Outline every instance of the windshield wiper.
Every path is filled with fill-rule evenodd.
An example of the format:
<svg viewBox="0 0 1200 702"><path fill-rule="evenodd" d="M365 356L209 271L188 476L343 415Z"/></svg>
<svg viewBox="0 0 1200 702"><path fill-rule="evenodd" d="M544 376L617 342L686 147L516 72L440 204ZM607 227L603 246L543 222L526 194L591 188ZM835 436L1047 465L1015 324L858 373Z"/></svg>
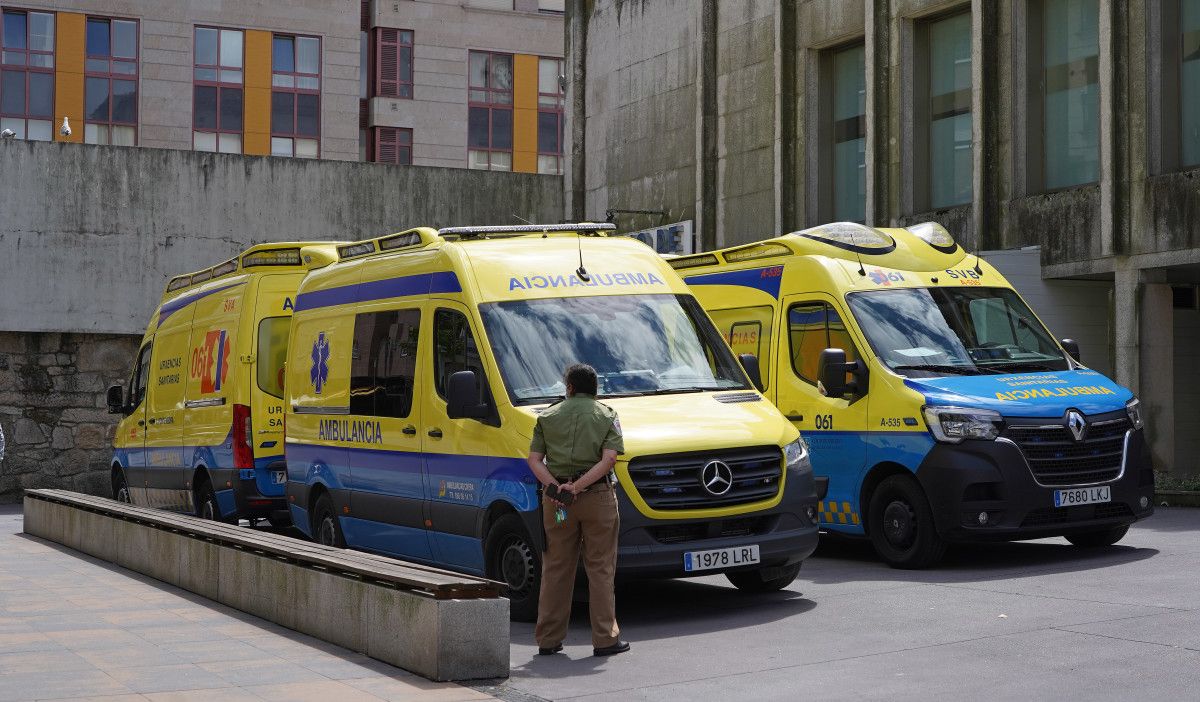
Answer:
<svg viewBox="0 0 1200 702"><path fill-rule="evenodd" d="M548 403L552 403L560 401L564 399L564 395L545 395L543 396L532 396L519 398L518 403L520 405L524 405Z"/></svg>
<svg viewBox="0 0 1200 702"><path fill-rule="evenodd" d="M962 375L973 375L981 372L984 369L974 366L964 366L944 364L913 364L909 365L904 365L892 366L892 370L915 370L935 372L943 372Z"/></svg>
<svg viewBox="0 0 1200 702"><path fill-rule="evenodd" d="M1040 363L1035 361L1008 361L1004 362L995 362L983 364L984 366L990 368L1006 368L1011 369L1024 368L1032 370L1051 371L1058 371L1063 369L1053 367L1044 363Z"/></svg>
<svg viewBox="0 0 1200 702"><path fill-rule="evenodd" d="M608 393L601 396L605 398L622 397L629 397L652 396L674 394L682 394L696 392L716 392L729 389L738 389L736 388L706 387L695 386L684 387L664 388L650 390L625 392L621 393Z"/></svg>

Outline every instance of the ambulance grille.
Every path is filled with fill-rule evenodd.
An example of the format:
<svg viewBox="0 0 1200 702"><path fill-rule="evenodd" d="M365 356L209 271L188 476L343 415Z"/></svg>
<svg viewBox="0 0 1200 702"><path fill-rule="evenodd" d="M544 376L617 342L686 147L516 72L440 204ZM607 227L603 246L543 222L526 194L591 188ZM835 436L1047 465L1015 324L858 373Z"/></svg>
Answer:
<svg viewBox="0 0 1200 702"><path fill-rule="evenodd" d="M1030 425L1010 424L1002 434L1020 447L1037 481L1044 486L1060 486L1081 485L1111 481L1120 476L1124 457L1125 434L1132 427L1127 417L1100 421L1089 421L1087 432L1082 441L1076 441L1066 425Z"/></svg>
<svg viewBox="0 0 1200 702"><path fill-rule="evenodd" d="M1085 505L1061 508L1048 507L1035 509L1028 512L1022 522L1021 527L1034 527L1051 526L1096 520L1133 517L1133 510L1125 503L1107 503L1095 505Z"/></svg>
<svg viewBox="0 0 1200 702"><path fill-rule="evenodd" d="M650 508L658 510L700 509L733 506L772 498L779 492L783 467L781 449L775 445L752 448L656 455L635 458L630 463L628 471L634 486ZM701 477L704 467L714 460L722 462L729 467L733 478L731 487L724 494L714 495L704 487Z"/></svg>

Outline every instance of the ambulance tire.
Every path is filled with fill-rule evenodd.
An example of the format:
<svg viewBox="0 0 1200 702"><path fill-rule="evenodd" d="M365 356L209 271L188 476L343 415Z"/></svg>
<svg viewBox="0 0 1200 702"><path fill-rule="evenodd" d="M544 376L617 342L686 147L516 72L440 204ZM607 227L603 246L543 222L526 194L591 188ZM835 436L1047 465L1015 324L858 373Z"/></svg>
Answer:
<svg viewBox="0 0 1200 702"><path fill-rule="evenodd" d="M759 570L725 573L727 579L740 591L748 593L767 593L782 590L793 582L800 573L802 561L782 568L769 569L774 573L779 573L776 577L764 578L764 570Z"/></svg>
<svg viewBox="0 0 1200 702"><path fill-rule="evenodd" d="M510 599L510 616L513 621L535 622L537 618L542 569L541 554L529 536L520 518L514 514L506 514L498 519L489 530L485 542L486 573L489 578L506 583L505 594Z"/></svg>
<svg viewBox="0 0 1200 702"><path fill-rule="evenodd" d="M312 535L315 541L323 545L345 548L346 544L330 495L322 493L317 499L313 511Z"/></svg>
<svg viewBox="0 0 1200 702"><path fill-rule="evenodd" d="M204 519L221 521L219 505L210 481L206 478L196 487L196 515Z"/></svg>
<svg viewBox="0 0 1200 702"><path fill-rule="evenodd" d="M126 479L121 468L115 466L112 476L112 485L113 499L119 502L130 504L131 498Z"/></svg>
<svg viewBox="0 0 1200 702"><path fill-rule="evenodd" d="M907 475L894 475L883 480L872 494L869 505L868 528L870 539L878 555L893 568L906 569L923 569L936 564L945 553L946 543L937 532L931 509L922 489L916 481Z"/></svg>
<svg viewBox="0 0 1200 702"><path fill-rule="evenodd" d="M1068 535L1064 536L1072 545L1082 548L1095 548L1112 546L1122 539L1128 531L1129 524L1092 531Z"/></svg>

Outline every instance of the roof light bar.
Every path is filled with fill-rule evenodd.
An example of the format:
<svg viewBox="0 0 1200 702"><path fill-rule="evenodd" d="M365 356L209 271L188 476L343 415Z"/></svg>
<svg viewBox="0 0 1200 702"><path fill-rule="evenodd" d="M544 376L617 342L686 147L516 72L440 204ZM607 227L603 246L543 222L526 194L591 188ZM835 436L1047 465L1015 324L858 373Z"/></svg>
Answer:
<svg viewBox="0 0 1200 702"><path fill-rule="evenodd" d="M438 230L438 234L444 236L450 235L463 237L480 236L490 234L552 232L573 232L580 233L610 231L616 231L616 225L609 223L584 223L544 224L485 226L448 227Z"/></svg>
<svg viewBox="0 0 1200 702"><path fill-rule="evenodd" d="M796 232L794 234L839 248L863 254L884 254L893 251L896 245L892 237L877 229L856 223L848 222L836 222Z"/></svg>
<svg viewBox="0 0 1200 702"><path fill-rule="evenodd" d="M191 276L191 285L209 280L213 277L212 269L208 269L196 273Z"/></svg>
<svg viewBox="0 0 1200 702"><path fill-rule="evenodd" d="M168 292L174 291L189 286L191 283L191 275L183 275L172 278L167 287Z"/></svg>
<svg viewBox="0 0 1200 702"><path fill-rule="evenodd" d="M951 253L956 250L957 244L949 232L941 224L934 222L927 222L906 227L905 229L934 248L944 253Z"/></svg>
<svg viewBox="0 0 1200 702"><path fill-rule="evenodd" d="M213 268L213 277L219 277L236 271L238 266L237 259L235 258L218 265Z"/></svg>
<svg viewBox="0 0 1200 702"><path fill-rule="evenodd" d="M379 239L379 247L381 251L387 251L405 247L419 245L422 241L421 236L417 231L412 233L395 235Z"/></svg>
<svg viewBox="0 0 1200 702"><path fill-rule="evenodd" d="M338 247L338 253L341 259L346 259L370 254L375 252L375 245L371 240L366 242L341 246Z"/></svg>
<svg viewBox="0 0 1200 702"><path fill-rule="evenodd" d="M761 243L725 252L723 256L727 262L736 262L793 255L792 250L785 245L778 243Z"/></svg>
<svg viewBox="0 0 1200 702"><path fill-rule="evenodd" d="M242 264L243 268L258 266L301 266L300 248L284 248L256 252L248 254L242 257Z"/></svg>
<svg viewBox="0 0 1200 702"><path fill-rule="evenodd" d="M694 255L676 258L667 260L668 265L677 270L713 265L718 265L720 262L714 254L704 254L702 255Z"/></svg>

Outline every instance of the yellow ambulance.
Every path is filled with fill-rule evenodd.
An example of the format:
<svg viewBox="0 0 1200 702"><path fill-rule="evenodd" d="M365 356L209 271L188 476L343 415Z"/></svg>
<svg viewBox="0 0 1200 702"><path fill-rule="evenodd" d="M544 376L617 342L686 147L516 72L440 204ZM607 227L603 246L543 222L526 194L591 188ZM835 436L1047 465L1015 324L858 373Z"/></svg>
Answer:
<svg viewBox="0 0 1200 702"><path fill-rule="evenodd" d="M624 576L680 577L723 573L739 588L762 591L788 586L816 545L816 490L800 434L755 388L687 287L651 249L638 241L610 236L611 224L421 229L338 247L340 262L309 273L298 290L287 364L287 496L295 525L320 543L358 548L491 577L507 583L513 617L527 620L536 615L542 538L538 484L525 462L537 413L563 397L562 371L571 363L587 362L598 370L601 399L619 413L626 451L616 465L622 520L617 571Z"/></svg>
<svg viewBox="0 0 1200 702"><path fill-rule="evenodd" d="M1079 546L1111 545L1123 537L1131 523L1152 513L1153 473L1137 398L1127 389L1079 363L1077 343L1055 340L999 271L962 249L942 226L930 223L904 228L880 229L838 222L743 246L670 259L735 350L761 358L761 389L807 438L817 481L828 480L828 496L819 505L823 530L869 537L880 557L895 567L925 567L937 561L949 541L1029 539L1060 535Z"/></svg>
<svg viewBox="0 0 1200 702"><path fill-rule="evenodd" d="M296 289L309 269L337 260L335 244L298 242L265 244L252 247L238 256L208 269L171 278L145 333L127 386L115 385L108 390L108 410L123 415L116 430L110 474L113 498L136 504L190 512L207 518L229 521L266 518L276 525L289 521L284 495L285 469L283 453L283 367Z"/></svg>

